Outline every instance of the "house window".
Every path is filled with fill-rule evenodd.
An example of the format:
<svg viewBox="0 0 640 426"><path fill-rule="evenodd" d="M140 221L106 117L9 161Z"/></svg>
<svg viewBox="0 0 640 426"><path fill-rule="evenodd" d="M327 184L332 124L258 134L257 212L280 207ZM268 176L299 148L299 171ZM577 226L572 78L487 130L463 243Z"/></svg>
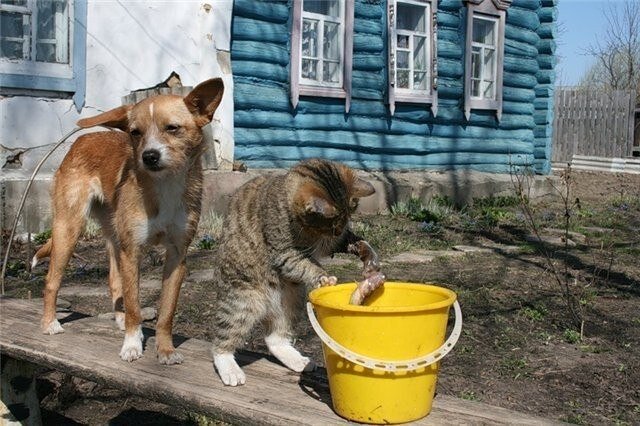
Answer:
<svg viewBox="0 0 640 426"><path fill-rule="evenodd" d="M394 113L396 102L426 103L432 104L434 115L437 106L435 93L436 87L436 24L432 0L390 0L388 5L389 39L389 101L391 113Z"/></svg>
<svg viewBox="0 0 640 426"><path fill-rule="evenodd" d="M295 108L301 95L345 98L346 110L349 111L350 101L353 27L353 0L294 0L291 52L291 102Z"/></svg>
<svg viewBox="0 0 640 426"><path fill-rule="evenodd" d="M501 120L502 108L502 80L505 20L506 10L510 4L510 0L493 1L489 0L468 0L465 65L465 116L469 120L472 109L496 111L497 120Z"/></svg>
<svg viewBox="0 0 640 426"><path fill-rule="evenodd" d="M471 46L471 97L474 99L484 99L495 100L496 96L495 86L497 70L497 34L498 20L492 17L474 16L473 21L473 36Z"/></svg>
<svg viewBox="0 0 640 426"><path fill-rule="evenodd" d="M3 90L34 90L48 92L74 93L76 104L84 102L84 75L78 75L80 70L84 70L86 35L86 0L0 0L0 77Z"/></svg>

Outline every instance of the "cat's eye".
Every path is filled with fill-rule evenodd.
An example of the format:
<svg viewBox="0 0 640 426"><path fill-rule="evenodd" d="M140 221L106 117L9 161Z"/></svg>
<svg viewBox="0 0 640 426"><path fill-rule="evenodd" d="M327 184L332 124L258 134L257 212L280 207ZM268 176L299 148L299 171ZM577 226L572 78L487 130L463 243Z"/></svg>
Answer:
<svg viewBox="0 0 640 426"><path fill-rule="evenodd" d="M165 131L167 131L169 133L173 133L177 132L180 128L180 126L175 124L169 124L165 126Z"/></svg>

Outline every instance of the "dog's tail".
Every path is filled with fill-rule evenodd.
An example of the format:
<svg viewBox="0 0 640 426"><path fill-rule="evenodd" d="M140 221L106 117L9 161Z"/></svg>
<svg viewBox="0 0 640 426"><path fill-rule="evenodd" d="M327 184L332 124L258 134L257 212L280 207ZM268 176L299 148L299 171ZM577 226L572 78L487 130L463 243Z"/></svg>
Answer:
<svg viewBox="0 0 640 426"><path fill-rule="evenodd" d="M45 244L39 249L33 257L32 259L31 266L32 270L36 266L41 259L47 258L49 257L51 253L52 244L52 240L50 237Z"/></svg>

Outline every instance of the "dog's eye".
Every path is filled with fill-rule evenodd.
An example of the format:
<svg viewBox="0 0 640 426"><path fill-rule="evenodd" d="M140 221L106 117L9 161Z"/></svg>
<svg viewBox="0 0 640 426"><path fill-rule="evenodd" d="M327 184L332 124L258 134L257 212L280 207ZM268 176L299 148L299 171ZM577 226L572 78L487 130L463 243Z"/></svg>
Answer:
<svg viewBox="0 0 640 426"><path fill-rule="evenodd" d="M170 124L165 127L165 130L170 133L174 133L176 132L181 128L179 127L181 126Z"/></svg>
<svg viewBox="0 0 640 426"><path fill-rule="evenodd" d="M137 129L132 129L130 130L130 134L132 137L136 137L136 138L141 136L141 132Z"/></svg>

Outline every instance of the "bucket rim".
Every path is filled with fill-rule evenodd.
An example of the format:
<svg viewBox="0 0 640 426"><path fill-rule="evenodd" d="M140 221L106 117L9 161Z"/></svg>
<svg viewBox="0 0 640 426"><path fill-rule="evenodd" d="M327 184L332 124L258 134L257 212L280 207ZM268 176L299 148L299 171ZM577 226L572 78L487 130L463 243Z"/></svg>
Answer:
<svg viewBox="0 0 640 426"><path fill-rule="evenodd" d="M342 311L368 313L374 312L381 313L416 312L430 310L435 310L451 306L457 299L456 293L449 289L430 283L415 283L395 281L388 281L383 284L384 287L396 289L400 288L410 288L414 290L437 293L447 298L438 302L419 305L390 307L384 306L366 306L346 304L332 303L325 300L321 300L321 296L336 290L339 285L342 290L346 286L355 290L357 283L342 283L331 286L323 287L315 289L309 293L308 298L314 307L318 306Z"/></svg>

